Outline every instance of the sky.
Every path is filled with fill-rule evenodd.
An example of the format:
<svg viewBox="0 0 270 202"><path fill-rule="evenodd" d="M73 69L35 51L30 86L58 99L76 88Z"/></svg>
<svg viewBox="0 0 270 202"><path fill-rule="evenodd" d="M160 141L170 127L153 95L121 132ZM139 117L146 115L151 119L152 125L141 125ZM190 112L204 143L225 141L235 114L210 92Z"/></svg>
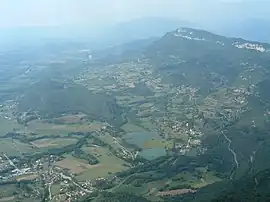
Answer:
<svg viewBox="0 0 270 202"><path fill-rule="evenodd" d="M268 8L270 8L270 0L0 0L0 28L5 28L43 26L77 26L82 25L97 26L116 23L133 19L152 16L167 17L199 23L210 23L234 20L243 20L251 18L260 18L269 19Z"/></svg>

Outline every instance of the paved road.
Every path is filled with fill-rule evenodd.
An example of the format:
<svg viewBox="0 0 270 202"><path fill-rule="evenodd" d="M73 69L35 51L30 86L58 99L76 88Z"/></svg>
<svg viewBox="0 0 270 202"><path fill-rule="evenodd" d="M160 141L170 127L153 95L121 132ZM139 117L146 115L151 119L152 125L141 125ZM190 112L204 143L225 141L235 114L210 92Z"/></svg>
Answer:
<svg viewBox="0 0 270 202"><path fill-rule="evenodd" d="M136 174L133 174L129 176L122 181L117 185L114 187L109 190L112 191L124 184L127 180L135 175Z"/></svg>
<svg viewBox="0 0 270 202"><path fill-rule="evenodd" d="M4 157L8 160L10 165L14 167L16 171L21 172L20 168L19 170L18 168L9 158L4 152Z"/></svg>
<svg viewBox="0 0 270 202"><path fill-rule="evenodd" d="M67 176L62 173L60 173L60 174L62 178L70 181L75 185L84 191L88 193L92 193L93 192L89 190L84 188L80 185L74 181L73 180L71 177Z"/></svg>

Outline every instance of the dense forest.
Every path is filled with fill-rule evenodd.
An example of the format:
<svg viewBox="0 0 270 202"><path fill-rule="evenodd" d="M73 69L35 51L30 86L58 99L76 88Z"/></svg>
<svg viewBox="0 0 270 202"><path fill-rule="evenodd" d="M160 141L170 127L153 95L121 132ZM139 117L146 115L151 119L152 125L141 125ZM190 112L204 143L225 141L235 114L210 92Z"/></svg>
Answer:
<svg viewBox="0 0 270 202"><path fill-rule="evenodd" d="M80 112L86 114L93 119L110 122L116 124L121 124L123 120L121 116L121 108L117 104L115 98L109 95L104 94L100 93L93 93L89 91L85 88L79 85L72 83L65 83L48 79L42 79L25 90L24 94L19 101L18 111L22 112L33 111L37 112L43 118L47 118L58 117L64 114L75 114ZM46 94L42 93L46 91Z"/></svg>

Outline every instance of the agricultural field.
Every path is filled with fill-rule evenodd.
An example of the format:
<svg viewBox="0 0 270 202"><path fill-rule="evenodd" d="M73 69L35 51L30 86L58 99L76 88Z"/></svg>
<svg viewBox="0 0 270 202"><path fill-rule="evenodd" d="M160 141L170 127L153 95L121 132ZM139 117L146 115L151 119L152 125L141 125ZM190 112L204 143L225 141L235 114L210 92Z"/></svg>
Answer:
<svg viewBox="0 0 270 202"><path fill-rule="evenodd" d="M160 136L157 134L153 132L138 132L136 133L130 133L126 134L123 138L124 140L131 144L134 144L139 147L143 149L145 146L146 142L152 141L155 140L162 140Z"/></svg>
<svg viewBox="0 0 270 202"><path fill-rule="evenodd" d="M5 135L9 132L13 132L14 131L18 132L22 131L23 132L25 128L24 127L23 125L18 124L16 120L11 119L11 120L3 118L0 118L0 137Z"/></svg>
<svg viewBox="0 0 270 202"><path fill-rule="evenodd" d="M142 127L147 130L150 131L157 129L156 125L152 123L151 119L148 117L146 118L142 118L138 119L140 120L140 123L141 127Z"/></svg>
<svg viewBox="0 0 270 202"><path fill-rule="evenodd" d="M6 197L0 198L0 202L10 202L8 201L13 202L15 198L14 196L13 196L9 196L11 197Z"/></svg>
<svg viewBox="0 0 270 202"><path fill-rule="evenodd" d="M22 175L16 178L17 181L30 180L34 180L39 176L36 174L24 174L26 175Z"/></svg>
<svg viewBox="0 0 270 202"><path fill-rule="evenodd" d="M130 121L126 124L125 124L121 127L124 131L129 132L143 132L145 129L138 126L134 124Z"/></svg>
<svg viewBox="0 0 270 202"><path fill-rule="evenodd" d="M86 120L80 122L80 116L76 116L74 117L70 115L71 116L68 116L62 117L58 119L57 118L58 122L51 121L51 123L45 120L35 120L28 122L26 126L22 125L23 124L18 124L16 120L12 119L11 120L3 118L0 118L0 137L5 135L10 132L15 132L24 134L28 134L32 133L37 134L41 136L46 135L59 135L64 136L71 132L90 132L99 130L104 126L102 123L95 121L91 122L85 121Z"/></svg>
<svg viewBox="0 0 270 202"><path fill-rule="evenodd" d="M60 124L82 124L87 123L87 115L83 114L78 113L80 114L70 115L65 115L61 117L58 118L54 118L49 121L52 122Z"/></svg>
<svg viewBox="0 0 270 202"><path fill-rule="evenodd" d="M60 161L54 163L54 165L63 169L67 169L68 170L72 173L78 174L89 170L90 168L90 170L94 168L98 168L100 166L98 165L92 165L88 164L88 162L84 160L79 159L69 155L66 155L64 159Z"/></svg>
<svg viewBox="0 0 270 202"><path fill-rule="evenodd" d="M37 120L36 120L28 123L27 129L28 133L32 132L41 135L60 135L64 136L71 132L89 132L99 130L101 129L103 125L98 122L89 123L87 122L81 123L63 124L59 124L49 123L45 121Z"/></svg>
<svg viewBox="0 0 270 202"><path fill-rule="evenodd" d="M95 179L99 177L105 177L110 175L127 169L127 166L125 166L126 162L122 160L112 154L109 150L109 149L101 147L84 147L83 150L87 153L89 153L93 155L98 159L100 163L96 166L85 171L79 174L76 178L78 180Z"/></svg>
<svg viewBox="0 0 270 202"><path fill-rule="evenodd" d="M5 198L12 197L13 192L16 190L16 186L14 185L1 185L0 188L1 192L0 193L0 200L1 198L3 202Z"/></svg>
<svg viewBox="0 0 270 202"><path fill-rule="evenodd" d="M111 146L115 149L117 150L122 148L123 147L119 144L119 140L116 138L108 134L104 134L104 135L99 136L99 139L103 141L107 144Z"/></svg>
<svg viewBox="0 0 270 202"><path fill-rule="evenodd" d="M143 150L138 153L143 157L149 160L151 160L157 158L161 156L165 156L166 155L166 151L165 148L169 147L167 146L171 147L170 143L168 142L167 144L166 140L164 140L157 134L153 132L133 132L135 133L130 133L126 134L123 138L127 143L135 145Z"/></svg>
<svg viewBox="0 0 270 202"><path fill-rule="evenodd" d="M54 148L59 147L57 148L63 147L68 145L73 144L77 142L77 139L65 138L58 138L54 139L44 138L46 139L42 139L31 142L32 145L38 148Z"/></svg>
<svg viewBox="0 0 270 202"><path fill-rule="evenodd" d="M51 188L52 194L53 195L59 194L60 192L60 188L62 187L58 184L53 184Z"/></svg>
<svg viewBox="0 0 270 202"><path fill-rule="evenodd" d="M24 154L22 153L27 153L35 151L35 149L32 145L25 143L23 143L17 140L5 139L0 139L0 153L2 152L7 154L9 156L20 156Z"/></svg>

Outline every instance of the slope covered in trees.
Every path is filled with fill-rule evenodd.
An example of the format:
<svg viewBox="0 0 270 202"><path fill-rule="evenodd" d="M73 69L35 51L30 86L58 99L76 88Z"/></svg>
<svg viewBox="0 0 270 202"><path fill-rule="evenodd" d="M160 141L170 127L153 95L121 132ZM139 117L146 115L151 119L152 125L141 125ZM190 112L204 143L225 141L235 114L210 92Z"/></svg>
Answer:
<svg viewBox="0 0 270 202"><path fill-rule="evenodd" d="M100 93L95 93L91 92L82 86L75 84L69 83L65 83L49 79L45 79L35 83L27 89L25 91L23 95L19 101L18 110L21 112L35 111L43 118L57 117L66 114L84 113L84 114L88 115L94 119L107 121L117 123L122 123L121 113L121 109L117 104L115 98L109 95L104 94Z"/></svg>

